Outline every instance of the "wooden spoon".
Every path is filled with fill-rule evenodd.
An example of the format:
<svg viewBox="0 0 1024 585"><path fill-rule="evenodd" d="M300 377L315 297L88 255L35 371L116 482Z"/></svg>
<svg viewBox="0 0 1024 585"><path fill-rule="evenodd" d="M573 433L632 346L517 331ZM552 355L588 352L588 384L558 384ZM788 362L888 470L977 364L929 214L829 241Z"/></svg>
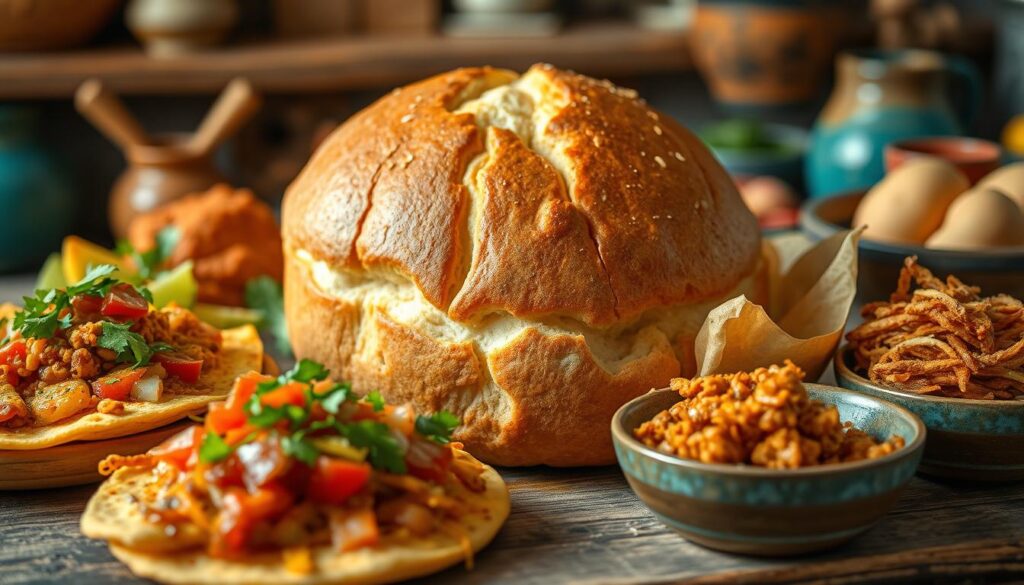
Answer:
<svg viewBox="0 0 1024 585"><path fill-rule="evenodd" d="M243 78L236 78L224 89L202 122L199 129L189 141L187 148L196 155L205 156L222 141L233 133L257 111L262 102L249 81Z"/></svg>
<svg viewBox="0 0 1024 585"><path fill-rule="evenodd" d="M75 99L75 108L106 136L125 150L135 146L150 144L151 140L135 118L129 113L120 99L104 87L98 79L93 78L83 82L76 92Z"/></svg>

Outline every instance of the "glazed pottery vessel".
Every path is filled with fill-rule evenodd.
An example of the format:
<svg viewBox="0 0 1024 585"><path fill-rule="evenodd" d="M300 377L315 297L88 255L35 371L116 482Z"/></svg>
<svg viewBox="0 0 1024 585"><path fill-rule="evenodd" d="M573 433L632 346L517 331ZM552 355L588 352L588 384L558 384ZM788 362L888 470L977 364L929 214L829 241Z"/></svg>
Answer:
<svg viewBox="0 0 1024 585"><path fill-rule="evenodd" d="M884 243L861 238L858 245L858 265L857 304L887 299L895 288L905 257L917 256L921 265L928 268L941 278L952 273L968 284L980 286L983 294L989 295L1003 293L1024 299L1024 249L1014 248L964 251L935 249L912 245ZM813 240L818 241L850 228L854 212L866 193L862 190L833 197L809 200L803 207L800 217L801 230Z"/></svg>
<svg viewBox="0 0 1024 585"><path fill-rule="evenodd" d="M695 60L713 95L721 105L741 111L784 109L811 102L818 96L834 54L841 19L836 3L816 0L700 0L691 36Z"/></svg>
<svg viewBox="0 0 1024 585"><path fill-rule="evenodd" d="M154 138L153 144L132 146L124 151L128 166L116 181L112 189L109 202L108 213L111 229L116 237L125 237L132 219L137 215L151 210L163 204L189 194L204 191L225 179L213 164L210 155L203 153L197 153L186 147L191 135L180 134Z"/></svg>
<svg viewBox="0 0 1024 585"><path fill-rule="evenodd" d="M116 0L0 0L0 51L31 51L64 49L79 46L89 41L109 20L121 2Z"/></svg>
<svg viewBox="0 0 1024 585"><path fill-rule="evenodd" d="M834 360L835 374L840 386L900 405L920 417L926 426L928 437L920 467L922 473L948 478L972 481L1003 481L1024 480L1024 400L978 400L915 395L894 390L875 383L853 371L854 357L849 347L844 345L837 353Z"/></svg>
<svg viewBox="0 0 1024 585"><path fill-rule="evenodd" d="M837 406L841 418L882 439L897 433L906 440L905 448L878 459L789 470L774 470L744 465L708 464L676 457L649 448L633 438L632 431L641 423L680 400L679 394L667 388L636 398L619 409L612 421L613 442L620 465L632 489L657 518L689 540L708 547L729 552L765 556L793 555L834 547L869 529L892 507L917 468L925 441L925 427L917 417L900 407L863 394L816 384L805 384L812 398Z"/></svg>
<svg viewBox="0 0 1024 585"><path fill-rule="evenodd" d="M203 49L221 43L238 19L238 7L235 0L131 0L126 12L126 23L134 36L142 42L150 55L157 57L170 57Z"/></svg>
<svg viewBox="0 0 1024 585"><path fill-rule="evenodd" d="M886 144L897 140L926 136L959 135L976 113L980 99L981 81L976 68L964 58L921 50L867 51L842 53L837 59L835 88L813 128L806 167L808 190L813 198L871 187L884 176L883 150ZM949 96L949 89L954 86L963 89L961 107L955 111Z"/></svg>
<svg viewBox="0 0 1024 585"><path fill-rule="evenodd" d="M19 105L0 105L0 208L6 222L0 235L0 271L5 272L37 267L49 253L58 249L62 238L71 231L75 210L75 197L64 169L47 149L35 139L36 113L28 107Z"/></svg>
<svg viewBox="0 0 1024 585"><path fill-rule="evenodd" d="M1002 149L997 143L974 138L942 136L910 139L891 143L885 146L884 157L886 172L890 172L912 158L920 156L927 156L941 158L951 163L964 173L972 185L999 167L1002 161Z"/></svg>

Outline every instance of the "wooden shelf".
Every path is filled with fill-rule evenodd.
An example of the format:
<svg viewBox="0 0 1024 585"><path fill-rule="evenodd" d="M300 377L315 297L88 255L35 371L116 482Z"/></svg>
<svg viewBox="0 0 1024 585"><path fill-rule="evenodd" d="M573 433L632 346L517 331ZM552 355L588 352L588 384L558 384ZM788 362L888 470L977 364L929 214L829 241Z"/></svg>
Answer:
<svg viewBox="0 0 1024 585"><path fill-rule="evenodd" d="M209 52L170 59L150 59L137 47L115 47L46 54L0 54L0 99L69 97L85 78L96 76L120 93L173 95L218 92L232 77L244 75L263 91L275 93L320 92L393 86L460 66L487 64L521 70L540 60L596 76L683 71L692 66L685 33L642 30L632 25L608 23L571 26L555 37L529 38L375 37L358 37L304 41L275 40L258 43L242 43Z"/></svg>

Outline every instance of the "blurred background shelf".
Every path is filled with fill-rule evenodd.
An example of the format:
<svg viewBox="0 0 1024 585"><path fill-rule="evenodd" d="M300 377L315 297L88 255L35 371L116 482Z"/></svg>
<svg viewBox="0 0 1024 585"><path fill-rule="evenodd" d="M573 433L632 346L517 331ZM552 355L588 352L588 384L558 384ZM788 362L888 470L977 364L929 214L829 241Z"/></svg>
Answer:
<svg viewBox="0 0 1024 585"><path fill-rule="evenodd" d="M579 69L593 75L676 73L692 69L687 37L679 32L651 31L626 23L572 25L555 36L530 38L460 38L437 36L370 36L320 39L309 41L278 40L244 43L181 57L162 59L150 58L136 46L85 49L65 52L25 54L0 54L0 99L43 98L68 98L86 77L99 77L112 89L124 94L149 95L211 94L219 91L234 76L245 76L262 91L278 93L310 93L395 86L459 66L482 64L521 69L540 61L558 63L559 67Z"/></svg>

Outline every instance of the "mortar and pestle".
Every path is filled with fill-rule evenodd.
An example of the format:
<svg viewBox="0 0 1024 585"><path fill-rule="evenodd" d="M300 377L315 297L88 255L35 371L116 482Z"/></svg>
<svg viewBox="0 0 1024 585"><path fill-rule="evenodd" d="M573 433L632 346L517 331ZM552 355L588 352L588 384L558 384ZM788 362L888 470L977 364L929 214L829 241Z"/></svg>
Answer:
<svg viewBox="0 0 1024 585"><path fill-rule="evenodd" d="M235 132L257 111L261 101L250 83L246 79L237 78L229 83L205 117L195 134L175 133L156 136L149 136L116 95L107 90L99 80L91 79L83 83L76 92L75 102L77 110L122 150L128 165L114 184L109 198L108 218L114 237L125 238L131 220L136 216L191 193L203 191L225 180L212 161L212 153L218 145Z"/></svg>

